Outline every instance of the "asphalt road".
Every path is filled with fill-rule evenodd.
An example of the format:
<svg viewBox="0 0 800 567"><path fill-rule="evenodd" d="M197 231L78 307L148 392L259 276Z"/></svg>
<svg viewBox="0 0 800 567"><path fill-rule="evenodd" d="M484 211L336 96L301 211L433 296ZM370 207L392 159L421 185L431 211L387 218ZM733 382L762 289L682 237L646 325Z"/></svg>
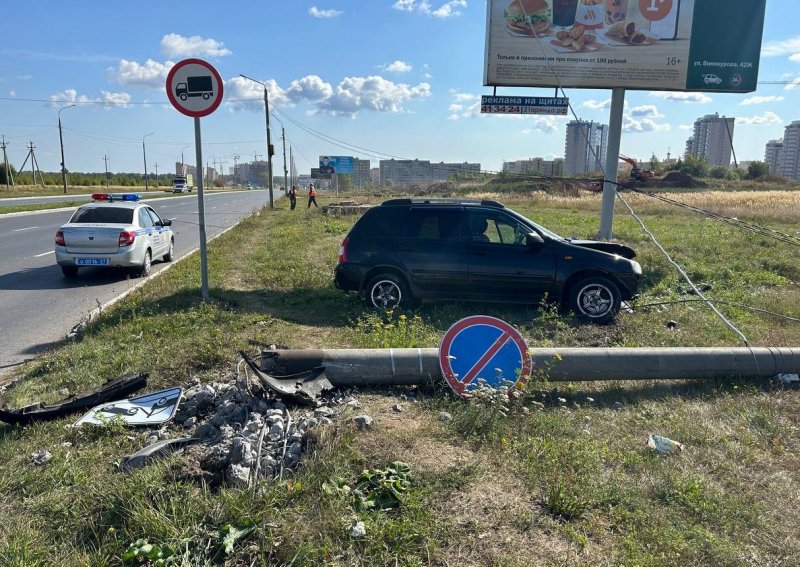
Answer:
<svg viewBox="0 0 800 567"><path fill-rule="evenodd" d="M9 368L33 357L38 353L58 344L77 323L92 310L116 297L141 281L120 269L82 268L76 280L66 280L55 262L54 239L56 230L69 219L74 209L67 211L44 211L21 215L0 215L0 343L0 375ZM253 191L209 194L205 196L206 234L209 239L269 203L268 191ZM163 217L173 219L176 259L199 247L198 210L197 194L176 197L155 199L148 203ZM153 273L158 273L166 264L153 262Z"/></svg>

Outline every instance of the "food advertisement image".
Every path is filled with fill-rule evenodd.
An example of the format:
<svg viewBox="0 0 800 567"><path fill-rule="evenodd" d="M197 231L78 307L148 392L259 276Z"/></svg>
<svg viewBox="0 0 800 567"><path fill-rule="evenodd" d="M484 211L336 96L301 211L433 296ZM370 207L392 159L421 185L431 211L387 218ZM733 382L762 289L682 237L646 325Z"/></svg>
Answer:
<svg viewBox="0 0 800 567"><path fill-rule="evenodd" d="M687 90L745 92L755 90L766 0L738 0L734 5L728 0L489 0L487 7L487 30L484 84L498 86L529 86L644 89L649 90ZM725 26L720 26L720 14L725 14Z"/></svg>

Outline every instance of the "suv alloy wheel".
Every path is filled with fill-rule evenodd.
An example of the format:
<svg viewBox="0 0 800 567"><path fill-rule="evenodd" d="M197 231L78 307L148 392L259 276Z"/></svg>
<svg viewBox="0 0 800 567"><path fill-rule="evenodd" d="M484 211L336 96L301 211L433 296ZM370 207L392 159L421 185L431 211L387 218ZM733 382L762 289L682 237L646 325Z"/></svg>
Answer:
<svg viewBox="0 0 800 567"><path fill-rule="evenodd" d="M611 321L619 310L621 301L619 289L612 281L603 277L591 277L579 281L573 286L570 292L570 305L578 318L585 321L589 321L600 324L605 324Z"/></svg>
<svg viewBox="0 0 800 567"><path fill-rule="evenodd" d="M367 296L370 306L379 310L390 310L399 307L407 307L411 302L411 296L405 283L397 276L390 274L380 274L372 279L367 286Z"/></svg>

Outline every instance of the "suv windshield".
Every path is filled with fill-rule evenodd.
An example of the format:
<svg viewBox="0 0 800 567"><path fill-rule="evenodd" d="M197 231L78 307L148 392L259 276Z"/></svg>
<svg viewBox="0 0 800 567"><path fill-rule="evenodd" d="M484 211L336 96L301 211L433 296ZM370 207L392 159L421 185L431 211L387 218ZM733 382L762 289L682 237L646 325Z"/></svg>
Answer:
<svg viewBox="0 0 800 567"><path fill-rule="evenodd" d="M70 221L70 223L99 223L122 224L131 224L133 219L133 209L127 208L97 207L78 209Z"/></svg>
<svg viewBox="0 0 800 567"><path fill-rule="evenodd" d="M555 240L566 240L565 238L541 226L513 210L508 208L504 209L514 216L518 220L524 224L532 226L533 228L541 234Z"/></svg>

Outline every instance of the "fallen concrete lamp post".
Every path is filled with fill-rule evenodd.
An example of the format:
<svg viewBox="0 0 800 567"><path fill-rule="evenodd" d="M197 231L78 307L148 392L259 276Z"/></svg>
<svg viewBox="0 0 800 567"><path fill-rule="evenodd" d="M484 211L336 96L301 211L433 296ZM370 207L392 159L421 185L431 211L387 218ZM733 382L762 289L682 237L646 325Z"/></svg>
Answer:
<svg viewBox="0 0 800 567"><path fill-rule="evenodd" d="M798 374L800 370L800 348L783 347L731 348L534 348L531 356L534 377L539 373L551 381L643 380L672 379L768 378L783 374ZM428 383L442 377L439 361L439 348L398 348L394 349L316 349L263 351L261 355L261 369L274 376L297 374L315 368L323 367L326 378L336 387L376 385L415 385Z"/></svg>

